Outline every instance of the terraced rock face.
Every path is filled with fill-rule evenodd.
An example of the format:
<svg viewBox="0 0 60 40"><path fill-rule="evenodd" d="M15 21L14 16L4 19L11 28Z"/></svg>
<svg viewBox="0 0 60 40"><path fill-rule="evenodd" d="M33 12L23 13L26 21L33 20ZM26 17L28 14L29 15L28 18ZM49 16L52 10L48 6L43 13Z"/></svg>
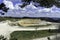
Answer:
<svg viewBox="0 0 60 40"><path fill-rule="evenodd" d="M50 22L46 22L39 19L22 19L19 21L17 22L22 26L36 26L41 25L39 26L43 25L52 24Z"/></svg>

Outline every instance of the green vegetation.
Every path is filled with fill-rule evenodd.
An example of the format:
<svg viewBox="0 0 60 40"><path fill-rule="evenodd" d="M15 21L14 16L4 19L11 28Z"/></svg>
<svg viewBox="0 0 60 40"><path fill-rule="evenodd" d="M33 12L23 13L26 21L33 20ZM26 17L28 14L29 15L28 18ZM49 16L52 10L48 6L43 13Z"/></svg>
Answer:
<svg viewBox="0 0 60 40"><path fill-rule="evenodd" d="M13 40L15 38L18 40L30 40L36 38L46 37L47 36L54 35L55 33L50 32L52 33L48 32L51 30L45 30L41 31L16 31L12 33L11 32L11 36L10 40Z"/></svg>
<svg viewBox="0 0 60 40"><path fill-rule="evenodd" d="M21 19L9 17L0 17L0 22L3 21L9 20L12 21L16 21Z"/></svg>
<svg viewBox="0 0 60 40"><path fill-rule="evenodd" d="M0 35L0 40L7 40L7 38L6 38L2 35Z"/></svg>

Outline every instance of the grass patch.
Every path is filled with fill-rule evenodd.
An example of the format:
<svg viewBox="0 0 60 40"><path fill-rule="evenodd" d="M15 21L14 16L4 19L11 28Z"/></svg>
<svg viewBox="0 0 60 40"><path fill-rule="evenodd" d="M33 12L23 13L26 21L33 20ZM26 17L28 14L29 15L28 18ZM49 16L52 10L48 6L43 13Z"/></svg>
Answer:
<svg viewBox="0 0 60 40"><path fill-rule="evenodd" d="M49 36L54 34L56 33L51 33L47 31L49 30L45 30L41 31L16 31L12 33L11 32L11 36L10 40L15 40L15 38L18 40L30 40L31 39L44 37Z"/></svg>

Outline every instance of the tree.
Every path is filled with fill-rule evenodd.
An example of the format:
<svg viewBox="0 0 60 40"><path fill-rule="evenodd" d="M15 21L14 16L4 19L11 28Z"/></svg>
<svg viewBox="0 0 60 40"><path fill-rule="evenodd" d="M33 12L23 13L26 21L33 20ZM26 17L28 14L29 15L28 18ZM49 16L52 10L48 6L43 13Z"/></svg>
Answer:
<svg viewBox="0 0 60 40"><path fill-rule="evenodd" d="M9 7L8 9L4 3L1 3L0 6L0 10L5 11L3 12L7 12L9 9Z"/></svg>
<svg viewBox="0 0 60 40"><path fill-rule="evenodd" d="M55 4L56 7L60 8L60 2L58 1L56 1Z"/></svg>
<svg viewBox="0 0 60 40"><path fill-rule="evenodd" d="M42 0L38 3L40 3L40 6L48 8L52 7L54 3L54 0Z"/></svg>
<svg viewBox="0 0 60 40"><path fill-rule="evenodd" d="M5 7L5 4L3 3L0 4L0 9L2 9L2 7Z"/></svg>
<svg viewBox="0 0 60 40"><path fill-rule="evenodd" d="M52 7L55 1L53 0L22 0L22 2L29 3L32 1L35 3L35 2L40 4L40 6L48 8ZM26 5L25 4L25 6L26 6Z"/></svg>
<svg viewBox="0 0 60 40"><path fill-rule="evenodd" d="M33 0L22 0L22 2L27 2L28 3L32 1Z"/></svg>
<svg viewBox="0 0 60 40"><path fill-rule="evenodd" d="M0 11L1 15L2 15L6 14L1 12Z"/></svg>
<svg viewBox="0 0 60 40"><path fill-rule="evenodd" d="M59 8L60 8L60 2L58 0L22 0L22 2L24 2L22 6L21 5L22 8L30 4L31 1L33 1L35 3L39 3L38 7L39 6L44 7L46 8L49 8L53 6L54 5ZM35 6L37 7L36 4Z"/></svg>

